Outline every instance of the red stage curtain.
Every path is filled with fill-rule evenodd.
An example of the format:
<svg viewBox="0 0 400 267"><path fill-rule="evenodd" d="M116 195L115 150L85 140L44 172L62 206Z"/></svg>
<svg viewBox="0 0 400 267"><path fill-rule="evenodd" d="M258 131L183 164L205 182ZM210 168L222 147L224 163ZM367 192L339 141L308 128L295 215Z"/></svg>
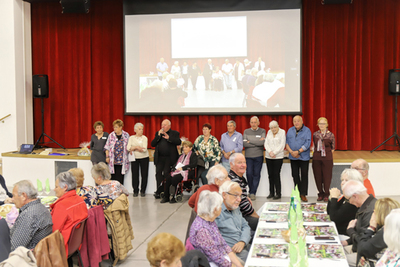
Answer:
<svg viewBox="0 0 400 267"><path fill-rule="evenodd" d="M400 19L396 11L400 10L400 1L392 0L370 1L355 1L350 5L321 5L321 1L303 0L302 67L302 101L304 122L313 131L317 130L316 121L321 116L328 117L330 130L336 135L338 150L371 150L394 132L394 97L388 95L388 69L400 68ZM134 135L133 127L136 122L142 122L145 126L145 133L151 141L163 118L170 118L173 128L192 141L201 133L201 125L207 121L213 125L212 134L219 139L221 134L226 131L226 122L231 119L235 120L239 133L249 127L250 116L193 116L124 116L123 46L123 25L122 0L92 0L90 14L61 14L61 7L59 3L32 3L32 36L33 74L49 74L50 96L45 102L45 132L66 147L78 147L79 143L90 140L90 135L94 132L92 126L95 121L100 120L104 121L106 131L112 132L112 121L120 117L125 123L124 130ZM292 126L292 116L269 116L260 116L261 127L268 128L268 123L273 119L277 120L282 128L286 130ZM40 100L34 99L35 139L40 136Z"/></svg>

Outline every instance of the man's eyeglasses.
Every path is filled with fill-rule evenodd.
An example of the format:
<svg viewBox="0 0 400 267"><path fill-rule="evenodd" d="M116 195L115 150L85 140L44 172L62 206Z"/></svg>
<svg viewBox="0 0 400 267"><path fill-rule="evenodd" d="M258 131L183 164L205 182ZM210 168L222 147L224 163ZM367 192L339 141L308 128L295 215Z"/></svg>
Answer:
<svg viewBox="0 0 400 267"><path fill-rule="evenodd" d="M227 194L233 196L235 198L241 198L241 195L231 194L233 193L227 192L226 191Z"/></svg>
<svg viewBox="0 0 400 267"><path fill-rule="evenodd" d="M350 199L355 195L352 195L348 198L345 197L345 198L347 202L350 202Z"/></svg>

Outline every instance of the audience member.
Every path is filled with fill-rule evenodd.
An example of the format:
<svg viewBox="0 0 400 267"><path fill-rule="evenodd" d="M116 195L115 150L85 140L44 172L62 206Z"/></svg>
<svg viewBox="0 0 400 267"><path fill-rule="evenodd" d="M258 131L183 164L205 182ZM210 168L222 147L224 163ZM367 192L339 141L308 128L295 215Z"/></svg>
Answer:
<svg viewBox="0 0 400 267"><path fill-rule="evenodd" d="M140 189L140 195L145 198L148 179L149 157L149 153L147 149L148 145L148 141L147 137L143 134L144 126L141 122L134 124L134 130L136 134L129 137L127 148L130 154L135 156L135 160L131 162L132 182L134 197L137 197L139 193L139 167L140 169L141 178Z"/></svg>
<svg viewBox="0 0 400 267"><path fill-rule="evenodd" d="M194 169L197 164L197 158L196 154L192 150L193 144L189 141L185 141L181 143L183 152L178 159L173 168L171 173L168 174L165 182L164 195L160 203L167 203L165 202L175 203L177 202L175 197L176 193L177 185L182 181L187 181L189 177L193 179L195 174Z"/></svg>
<svg viewBox="0 0 400 267"><path fill-rule="evenodd" d="M161 129L156 133L154 138L151 143L151 147L155 147L154 158L154 163L156 167L156 185L157 189L153 196L157 199L160 199L160 194L163 190L162 183L166 178L170 171L172 166L177 160L179 156L177 146L181 144L180 135L178 131L171 130L171 123L168 119L164 119L161 124Z"/></svg>
<svg viewBox="0 0 400 267"><path fill-rule="evenodd" d="M249 244L251 237L251 230L247 222L243 217L242 214L238 208L241 200L242 191L238 183L230 181L227 181L220 186L220 193L223 197L223 201L221 213L216 219L219 231L226 242L241 260L246 261L250 245Z"/></svg>
<svg viewBox="0 0 400 267"><path fill-rule="evenodd" d="M56 176L55 186L54 190L58 200L50 206L51 210L51 214L53 222L53 232L59 230L63 236L66 251L66 255L68 255L68 241L73 227L79 222L87 218L88 214L87 208L85 203L81 197L76 194L76 181L74 176L69 172L62 172Z"/></svg>
<svg viewBox="0 0 400 267"><path fill-rule="evenodd" d="M339 189L335 188L330 189L330 199L327 206L327 213L329 214L330 218L335 224L338 231L340 235L346 235L348 225L351 220L355 219L358 208L347 201L345 197L343 197ZM361 175L358 171L351 169L345 169L341 175L341 187L342 191L345 183L351 180L356 181L362 182L363 180Z"/></svg>
<svg viewBox="0 0 400 267"><path fill-rule="evenodd" d="M229 160L231 169L228 175L231 181L238 183L242 191L240 204L239 207L243 217L248 223L251 229L254 231L256 230L258 223L259 217L253 208L251 200L249 200L247 190L247 186L248 184L246 180L243 176L246 171L246 160L242 153L234 153Z"/></svg>
<svg viewBox="0 0 400 267"><path fill-rule="evenodd" d="M400 267L400 209L393 209L390 213L385 219L385 225L384 240L388 247L384 254L377 263L376 267Z"/></svg>
<svg viewBox="0 0 400 267"><path fill-rule="evenodd" d="M267 134L264 144L265 150L266 163L267 167L269 183L269 194L266 199L272 199L276 200L281 198L281 181L280 176L281 168L283 163L284 151L286 143L286 137L284 129L280 129L278 123L274 120L269 123L270 129Z"/></svg>
<svg viewBox="0 0 400 267"><path fill-rule="evenodd" d="M274 75L271 73L264 73L262 76L262 83L256 82L256 86L252 93L253 100L257 101L262 105L269 108L272 108L278 105L283 105L284 98L280 97L278 92L279 92L281 88L284 88L284 84L279 81L275 79Z"/></svg>
<svg viewBox="0 0 400 267"><path fill-rule="evenodd" d="M1 218L0 219L0 263L8 258L11 251L10 231L10 230L5 219Z"/></svg>
<svg viewBox="0 0 400 267"><path fill-rule="evenodd" d="M257 191L260 180L262 166L263 164L264 142L266 135L265 129L259 127L260 122L258 116L253 116L250 120L250 124L251 128L246 129L243 134L243 144L245 152L246 163L247 165L246 176L249 186L249 196L251 200L255 200L257 198L255 196Z"/></svg>
<svg viewBox="0 0 400 267"><path fill-rule="evenodd" d="M312 165L313 171L318 193L317 201L322 201L328 202L329 198L329 191L332 178L333 160L333 153L335 149L335 137L333 133L328 130L328 122L326 118L320 117L317 122L317 124L320 130L313 133L314 151Z"/></svg>
<svg viewBox="0 0 400 267"><path fill-rule="evenodd" d="M204 67L203 71L203 75L205 82L205 90L211 90L212 88L212 76L214 69L214 64L213 64L211 59L208 59L207 63Z"/></svg>
<svg viewBox="0 0 400 267"><path fill-rule="evenodd" d="M223 64L221 68L223 75L225 83L227 89L232 89L232 77L233 67L231 63L230 64L228 59L225 59L225 63Z"/></svg>
<svg viewBox="0 0 400 267"><path fill-rule="evenodd" d="M185 248L182 242L176 237L168 233L160 233L150 240L150 241L147 245L146 256L149 262L152 267L181 267L181 259L185 254Z"/></svg>
<svg viewBox="0 0 400 267"><path fill-rule="evenodd" d="M0 201L0 205L2 205L6 203L7 205L7 203L11 203L12 201L12 197L13 197L12 193L9 192L7 187L6 184L4 177L0 174L0 185L5 191L7 199L6 197L5 201Z"/></svg>
<svg viewBox="0 0 400 267"><path fill-rule="evenodd" d="M311 132L308 127L304 126L303 122L302 117L297 115L293 118L293 122L294 126L289 129L287 133L286 140L286 149L289 153L290 162L292 175L295 187L297 184L301 197L301 201L308 201L307 197L308 191L308 175L310 155L311 136Z"/></svg>
<svg viewBox="0 0 400 267"><path fill-rule="evenodd" d="M242 79L245 73L244 72L244 67L243 63L241 63L239 59L236 59L236 62L233 67L233 72L237 86L237 89L241 89L243 88L242 83Z"/></svg>
<svg viewBox="0 0 400 267"><path fill-rule="evenodd" d="M164 62L164 58L160 58L160 62L158 64L157 62L156 68L159 80L162 80L162 77L163 73L167 71L168 70L168 66L167 63Z"/></svg>
<svg viewBox="0 0 400 267"><path fill-rule="evenodd" d="M17 247L22 246L28 249L33 249L40 240L52 233L52 228L53 224L51 215L47 208L37 198L37 191L30 181L24 180L15 183L13 190L13 202L18 210L19 208L19 215L16 220L13 227L10 229L11 251L15 250Z"/></svg>
<svg viewBox="0 0 400 267"><path fill-rule="evenodd" d="M242 134L236 131L236 125L235 121L231 120L227 122L227 132L222 134L220 144L223 156L222 158L222 162L223 166L227 169L228 173L230 169L229 158L233 153L242 153L243 147L243 139Z"/></svg>
<svg viewBox="0 0 400 267"><path fill-rule="evenodd" d="M104 148L105 145L109 134L108 133L103 131L104 129L104 124L100 121L96 121L93 126L93 127L96 132L96 133L91 136L90 149L92 150L91 155L91 160L93 165L98 163L101 162L106 162L106 156Z"/></svg>
<svg viewBox="0 0 400 267"><path fill-rule="evenodd" d="M201 192L198 204L198 214L191 227L189 240L193 247L205 254L210 263L216 264L216 266L229 267L233 264L237 266L243 266L239 261L234 252L221 235L215 220L221 213L221 205L223 201L221 195L216 192L211 192L207 190Z"/></svg>
<svg viewBox="0 0 400 267"><path fill-rule="evenodd" d="M185 99L188 95L187 92L183 91L183 89L178 88L178 84L176 79L175 78L171 78L168 82L169 89L164 92L165 104L167 108L170 108L174 110L179 109L184 106L185 106Z"/></svg>
<svg viewBox="0 0 400 267"><path fill-rule="evenodd" d="M84 173L82 169L78 168L73 168L68 171L74 176L74 177L76 181L76 194L80 196L83 199L89 209L90 208L98 205L97 194L95 188L91 186L83 186L84 180Z"/></svg>
<svg viewBox="0 0 400 267"><path fill-rule="evenodd" d="M367 188L367 192L368 194L372 194L375 198L375 193L372 185L369 179L368 180L369 174L369 166L368 162L363 159L357 159L351 164L351 168L354 169L355 169L360 172L363 177L364 181L363 183L366 188Z"/></svg>
<svg viewBox="0 0 400 267"><path fill-rule="evenodd" d="M109 136L107 140L106 144L104 148L106 153L106 161L108 164L112 177L111 179L117 181L122 184L124 184L124 176L129 170L129 163L127 147L129 136L127 132L123 131L124 124L122 120L118 119L113 122L113 126L114 130Z"/></svg>
<svg viewBox="0 0 400 267"><path fill-rule="evenodd" d="M202 128L203 134L197 137L195 141L193 147L193 151L202 159L197 163L199 163L197 169L197 175L199 179L200 177L203 185L208 184L206 176L209 169L213 166L217 164L221 161L221 149L218 141L215 137L211 135L211 124L205 123Z"/></svg>

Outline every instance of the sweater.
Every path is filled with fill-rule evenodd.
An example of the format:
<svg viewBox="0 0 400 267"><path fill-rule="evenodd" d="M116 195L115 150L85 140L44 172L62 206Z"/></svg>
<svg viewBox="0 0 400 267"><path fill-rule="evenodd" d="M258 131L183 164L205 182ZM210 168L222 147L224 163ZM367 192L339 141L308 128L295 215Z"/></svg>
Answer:
<svg viewBox="0 0 400 267"><path fill-rule="evenodd" d="M266 137L266 133L265 129L261 128L256 129L258 130L254 130L251 128L244 130L243 139L243 144L245 151L245 157L248 158L262 157L263 156L264 148L264 139L262 140L260 139Z"/></svg>

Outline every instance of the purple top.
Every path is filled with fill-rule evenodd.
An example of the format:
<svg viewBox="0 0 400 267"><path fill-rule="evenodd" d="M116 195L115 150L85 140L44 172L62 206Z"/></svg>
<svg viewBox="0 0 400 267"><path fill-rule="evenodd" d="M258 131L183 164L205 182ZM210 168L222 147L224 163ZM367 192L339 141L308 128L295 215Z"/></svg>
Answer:
<svg viewBox="0 0 400 267"><path fill-rule="evenodd" d="M211 222L205 220L198 216L197 216L192 225L190 231L190 241L194 248L204 253L208 260L215 263L219 266L224 267L231 267L231 262L226 259L225 256L232 252L231 248L227 244L223 238L220 233L217 225L215 221Z"/></svg>

